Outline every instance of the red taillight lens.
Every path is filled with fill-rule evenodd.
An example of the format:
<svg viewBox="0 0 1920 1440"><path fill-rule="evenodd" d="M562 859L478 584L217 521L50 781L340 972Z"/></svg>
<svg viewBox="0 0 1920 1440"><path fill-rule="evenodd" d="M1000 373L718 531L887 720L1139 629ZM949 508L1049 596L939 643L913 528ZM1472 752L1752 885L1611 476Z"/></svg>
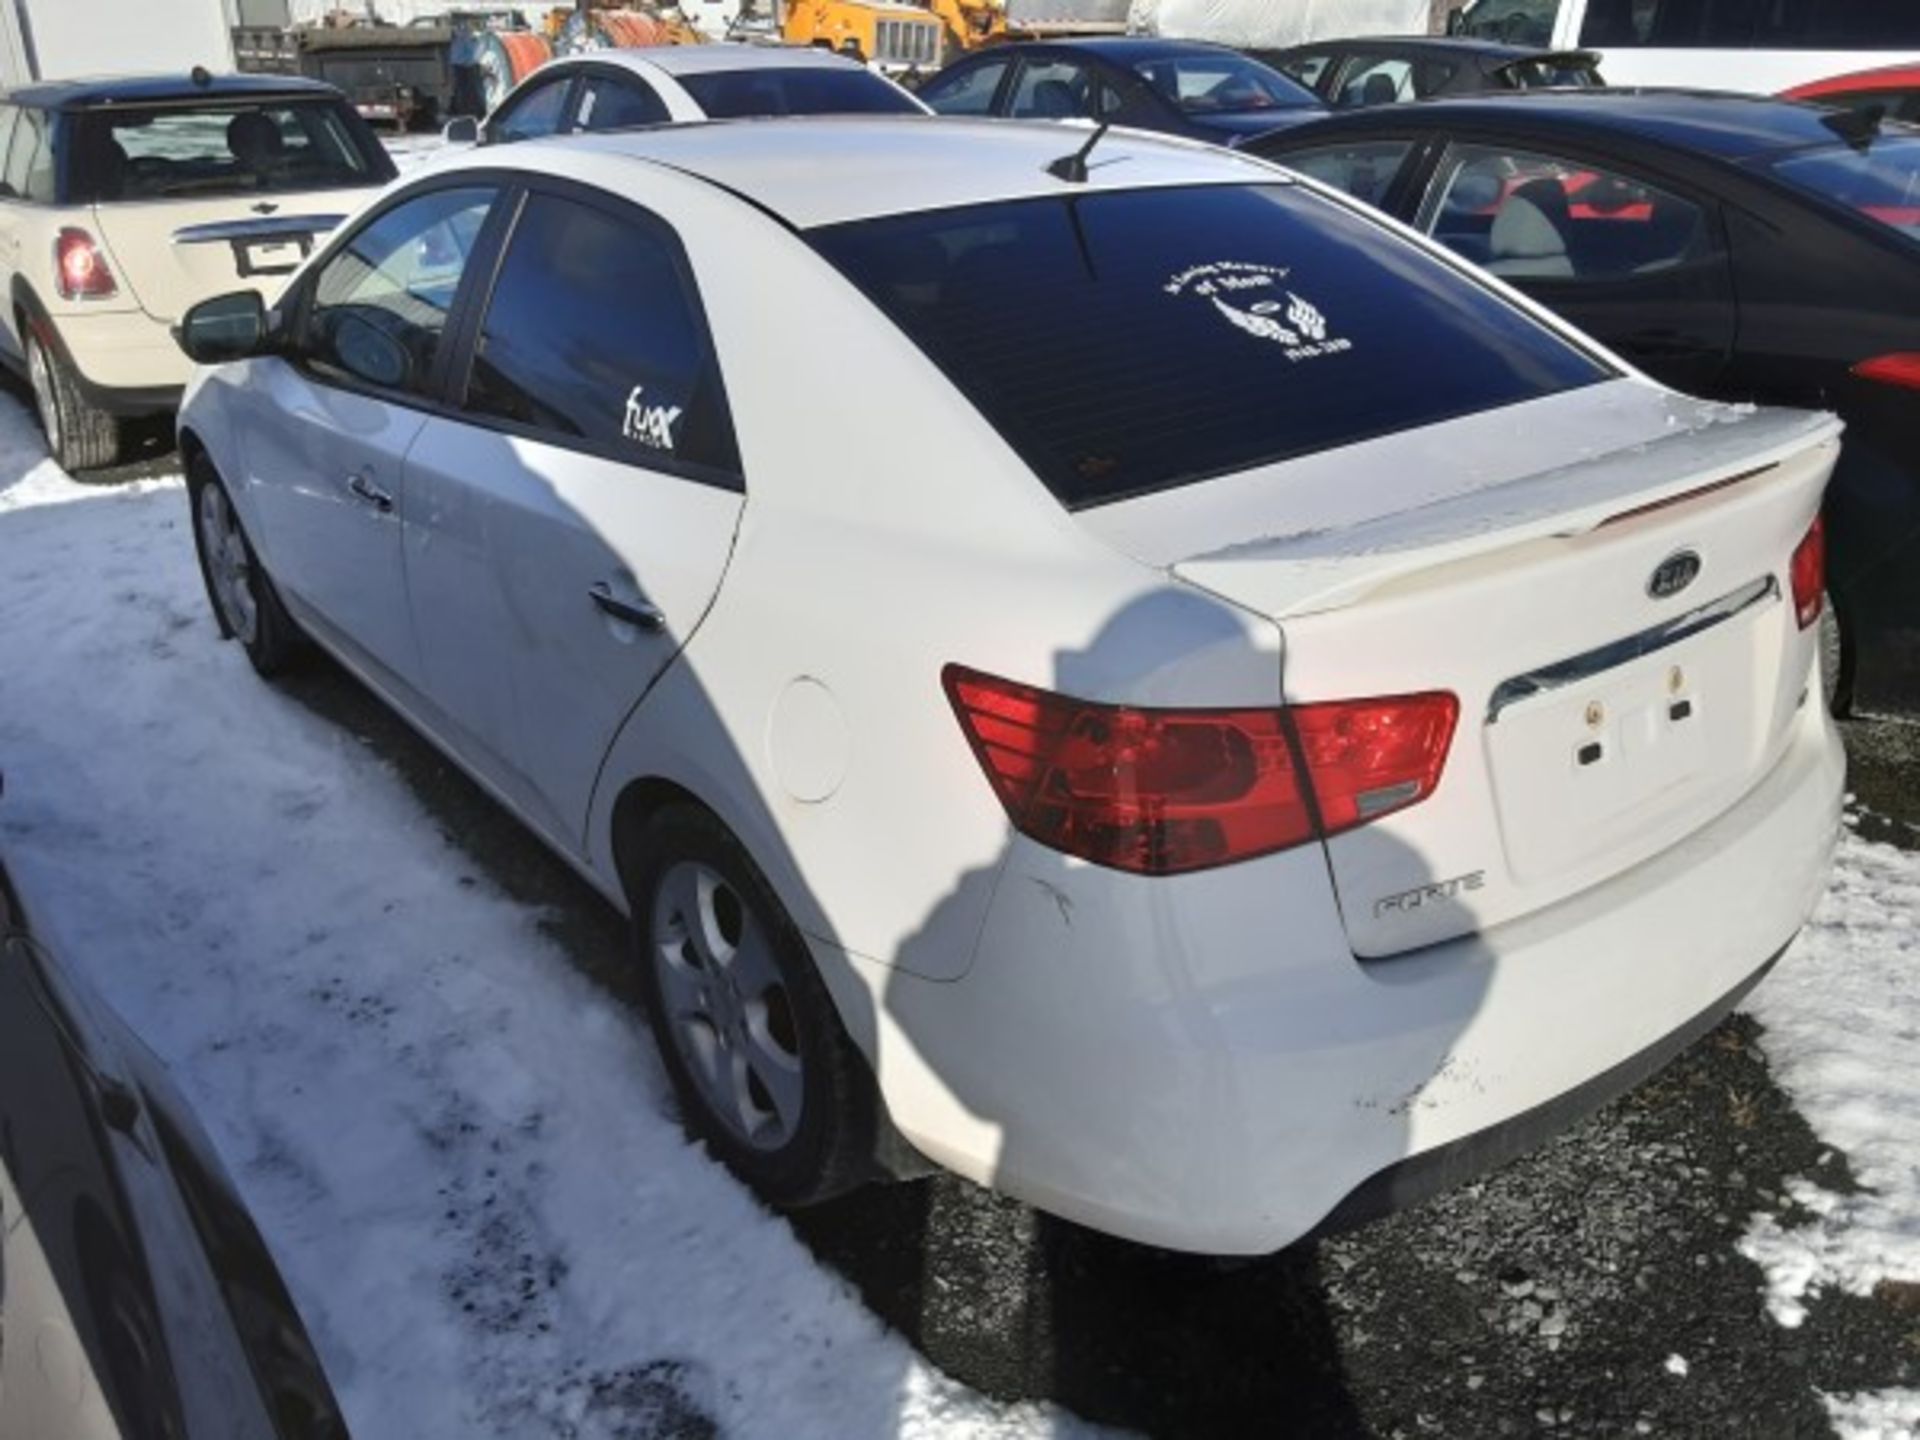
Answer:
<svg viewBox="0 0 1920 1440"><path fill-rule="evenodd" d="M1042 845L1110 867L1145 874L1172 874L1230 863L1305 843L1320 834L1287 731L1289 713L1281 710L1150 710L1080 701L950 665L942 678L961 725L1015 827ZM1458 711L1452 695L1297 707L1291 712L1330 834L1424 800L1438 782Z"/></svg>
<svg viewBox="0 0 1920 1440"><path fill-rule="evenodd" d="M1432 693L1387 699L1302 705L1291 709L1325 835L1334 835L1420 802L1437 789L1458 717L1458 701L1449 693Z"/></svg>
<svg viewBox="0 0 1920 1440"><path fill-rule="evenodd" d="M1888 354L1861 362L1852 367L1852 373L1865 379L1906 388L1920 390L1920 353L1909 352Z"/></svg>
<svg viewBox="0 0 1920 1440"><path fill-rule="evenodd" d="M1824 603L1826 553L1823 516L1817 516L1812 526L1796 547L1790 560L1790 578L1797 620L1800 629L1806 629L1820 618Z"/></svg>
<svg viewBox="0 0 1920 1440"><path fill-rule="evenodd" d="M116 282L102 252L92 236L85 230L70 227L59 230L55 250L57 290L62 299L110 297L117 292Z"/></svg>

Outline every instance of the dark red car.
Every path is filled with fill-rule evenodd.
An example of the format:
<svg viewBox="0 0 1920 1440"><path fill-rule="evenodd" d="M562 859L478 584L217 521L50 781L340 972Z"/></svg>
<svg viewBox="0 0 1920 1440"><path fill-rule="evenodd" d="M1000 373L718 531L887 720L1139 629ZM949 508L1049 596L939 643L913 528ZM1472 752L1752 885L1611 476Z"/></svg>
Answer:
<svg viewBox="0 0 1920 1440"><path fill-rule="evenodd" d="M1907 64L1857 72L1810 83L1782 92L1781 98L1855 109L1870 104L1885 104L1888 118L1920 123L1920 65Z"/></svg>

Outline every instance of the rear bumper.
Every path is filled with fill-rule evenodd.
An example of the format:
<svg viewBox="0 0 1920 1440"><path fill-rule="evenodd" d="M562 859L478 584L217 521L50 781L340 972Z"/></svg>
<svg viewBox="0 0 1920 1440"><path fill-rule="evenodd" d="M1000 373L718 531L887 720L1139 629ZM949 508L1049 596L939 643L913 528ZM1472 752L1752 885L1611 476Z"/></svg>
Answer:
<svg viewBox="0 0 1920 1440"><path fill-rule="evenodd" d="M1791 941L1823 891L1838 830L1846 761L1830 720L1812 700L1800 711L1791 743L1768 776L1719 820L1630 871L1537 914L1386 962L1352 957L1319 853L1302 851L1198 875L1148 882L1076 865L1017 841L1001 872L974 966L962 980L936 984L838 955L867 982L871 1023L859 1024L896 1127L935 1162L1078 1222L1151 1244L1212 1253L1266 1254L1329 1224L1352 1224L1506 1159L1645 1077L1725 1013Z"/></svg>
<svg viewBox="0 0 1920 1440"><path fill-rule="evenodd" d="M114 415L131 416L166 412L177 407L193 366L174 340L169 327L140 310L64 315L51 319L57 346L63 351L77 375L80 389L90 403Z"/></svg>

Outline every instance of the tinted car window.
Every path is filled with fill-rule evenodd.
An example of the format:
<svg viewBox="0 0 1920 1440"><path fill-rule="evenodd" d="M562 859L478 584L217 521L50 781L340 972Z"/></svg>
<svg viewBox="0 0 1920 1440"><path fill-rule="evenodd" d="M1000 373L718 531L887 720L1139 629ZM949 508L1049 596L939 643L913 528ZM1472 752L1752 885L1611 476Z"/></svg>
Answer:
<svg viewBox="0 0 1920 1440"><path fill-rule="evenodd" d="M122 106L85 111L78 117L76 199L82 201L225 195L378 185L392 178L396 170L377 141L343 104L326 100L200 105Z"/></svg>
<svg viewBox="0 0 1920 1440"><path fill-rule="evenodd" d="M1277 162L1345 192L1369 204L1380 205L1399 170L1414 147L1412 139L1337 144L1288 152L1261 152Z"/></svg>
<svg viewBox="0 0 1920 1440"><path fill-rule="evenodd" d="M1359 56L1344 74L1334 104L1340 107L1393 103L1426 98L1443 90L1455 72L1455 65L1431 61L1410 61L1395 57L1375 57Z"/></svg>
<svg viewBox="0 0 1920 1440"><path fill-rule="evenodd" d="M914 338L1065 504L1088 505L1199 480L1596 382L1611 373L1594 359L1472 280L1344 207L1293 186L1277 184L1148 190L1019 201L850 223L809 232L809 239Z"/></svg>
<svg viewBox="0 0 1920 1440"><path fill-rule="evenodd" d="M662 226L617 218L598 209L548 195L533 195L518 220L476 344L464 405L473 413L648 465L664 461L737 474L737 452L705 326L674 240Z"/></svg>
<svg viewBox="0 0 1920 1440"><path fill-rule="evenodd" d="M1598 169L1582 163L1496 147L1463 145L1452 148L1436 174L1425 227L1439 241L1503 277L1606 282L1655 273L1704 257L1715 247L1705 211L1694 202L1625 174Z"/></svg>
<svg viewBox="0 0 1920 1440"><path fill-rule="evenodd" d="M1549 43L1559 7L1558 0L1473 0L1464 12L1463 33L1472 37L1522 45L1545 45ZM1606 5L1610 0L1591 0L1591 4Z"/></svg>
<svg viewBox="0 0 1920 1440"><path fill-rule="evenodd" d="M1908 48L1920 45L1920 7L1886 0L1717 0L1709 5L1696 0L1590 0L1581 32L1582 45L1610 46L1847 49Z"/></svg>
<svg viewBox="0 0 1920 1440"><path fill-rule="evenodd" d="M1142 61L1133 67L1164 99L1186 114L1204 115L1321 105L1318 97L1301 85L1265 65L1228 52L1197 52Z"/></svg>
<svg viewBox="0 0 1920 1440"><path fill-rule="evenodd" d="M1028 61L1021 66L1008 110L1011 117L1030 119L1061 119L1090 116L1094 113L1095 89L1092 77L1085 66L1063 61Z"/></svg>
<svg viewBox="0 0 1920 1440"><path fill-rule="evenodd" d="M994 96L1010 63L1005 60L996 60L955 68L934 77L919 90L919 98L939 113L953 115L985 115L990 113Z"/></svg>
<svg viewBox="0 0 1920 1440"><path fill-rule="evenodd" d="M1774 162L1774 172L1792 185L1872 219L1920 243L1920 139L1883 137L1862 153L1841 145L1792 155Z"/></svg>
<svg viewBox="0 0 1920 1440"><path fill-rule="evenodd" d="M448 315L470 254L496 192L477 187L434 191L398 205L369 222L323 264L316 276L301 347L303 358L320 373L339 375L392 390L422 395L427 391Z"/></svg>
<svg viewBox="0 0 1920 1440"><path fill-rule="evenodd" d="M582 80L575 124L578 129L589 131L614 130L667 122L670 117L665 105L649 87L605 76L589 75Z"/></svg>
<svg viewBox="0 0 1920 1440"><path fill-rule="evenodd" d="M568 97L573 77L560 76L541 84L515 101L490 123L488 138L496 142L508 142L547 136L557 133L565 121Z"/></svg>
<svg viewBox="0 0 1920 1440"><path fill-rule="evenodd" d="M883 79L864 70L824 66L818 69L750 70L682 76L680 82L707 116L717 119L769 116L824 114L920 114L912 100Z"/></svg>
<svg viewBox="0 0 1920 1440"><path fill-rule="evenodd" d="M1325 51L1310 53L1293 52L1272 58L1263 53L1259 58L1309 88L1317 88L1334 62L1334 54Z"/></svg>
<svg viewBox="0 0 1920 1440"><path fill-rule="evenodd" d="M7 167L6 162L13 133L21 113L17 107L5 105L0 107L0 177L4 177Z"/></svg>

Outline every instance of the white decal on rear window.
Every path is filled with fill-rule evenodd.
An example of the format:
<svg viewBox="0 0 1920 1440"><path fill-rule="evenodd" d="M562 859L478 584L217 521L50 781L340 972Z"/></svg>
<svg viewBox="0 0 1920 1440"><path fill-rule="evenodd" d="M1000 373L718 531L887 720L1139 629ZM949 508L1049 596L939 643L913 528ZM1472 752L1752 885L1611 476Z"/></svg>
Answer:
<svg viewBox="0 0 1920 1440"><path fill-rule="evenodd" d="M1172 276L1163 288L1166 294L1177 297L1190 295L1205 298L1220 316L1245 333L1284 346L1288 359L1294 362L1352 350L1352 340L1329 335L1326 318L1317 306L1279 283L1291 275L1288 268L1245 262L1223 261L1193 266Z"/></svg>
<svg viewBox="0 0 1920 1440"><path fill-rule="evenodd" d="M648 405L643 403L644 387L636 385L629 394L626 402L623 432L627 438L652 448L671 452L676 447L672 427L683 412L680 406Z"/></svg>

